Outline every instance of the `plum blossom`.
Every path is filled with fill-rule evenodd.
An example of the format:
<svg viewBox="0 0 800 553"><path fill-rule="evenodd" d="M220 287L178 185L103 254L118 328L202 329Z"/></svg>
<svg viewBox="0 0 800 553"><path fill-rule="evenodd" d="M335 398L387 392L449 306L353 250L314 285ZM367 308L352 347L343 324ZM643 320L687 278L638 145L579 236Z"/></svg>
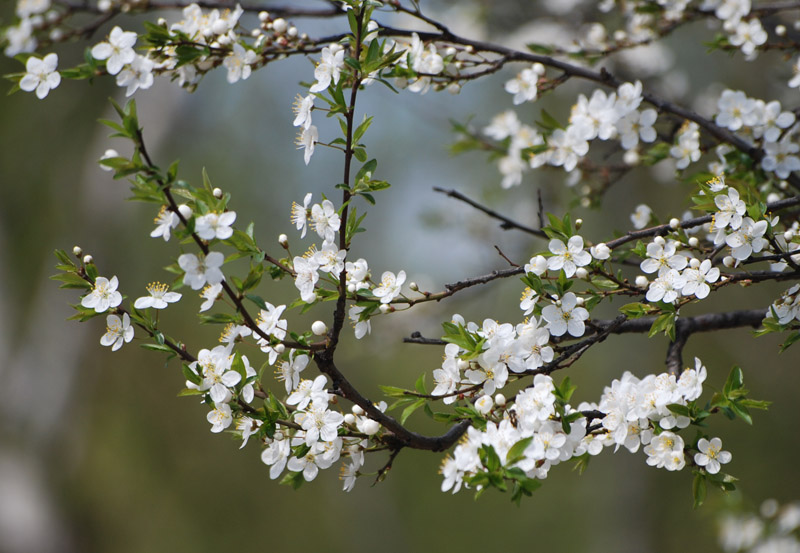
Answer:
<svg viewBox="0 0 800 553"><path fill-rule="evenodd" d="M154 77L152 72L155 66L154 62L150 59L137 55L132 62L117 74L116 81L117 85L121 87L127 87L126 92L126 97L130 97L139 89L147 89L151 87L154 81Z"/></svg>
<svg viewBox="0 0 800 553"><path fill-rule="evenodd" d="M652 212L651 208L645 204L639 204L635 209L634 213L630 215L630 219L635 229L639 230L645 228L648 224L650 220Z"/></svg>
<svg viewBox="0 0 800 553"><path fill-rule="evenodd" d="M591 262L592 258L591 254L583 249L584 244L582 236L576 235L569 238L567 245L559 239L552 239L549 243L549 249L554 255L548 259L547 264L548 269L553 270L559 270L563 268L566 277L571 278L575 273L577 268L587 265Z"/></svg>
<svg viewBox="0 0 800 553"><path fill-rule="evenodd" d="M338 82L341 70L344 66L344 49L340 44L334 43L322 49L321 59L314 72L316 83L308 90L313 93L325 91L330 85L332 81L334 85Z"/></svg>
<svg viewBox="0 0 800 553"><path fill-rule="evenodd" d="M215 433L221 432L227 428L232 424L232 413L230 405L226 403L215 403L214 409L208 413L207 418L208 422L212 425L211 431Z"/></svg>
<svg viewBox="0 0 800 553"><path fill-rule="evenodd" d="M171 235L171 229L174 229L180 221L178 214L166 207L168 206L162 206L158 214L154 220L156 227L149 235L154 238L163 237L164 241L168 241Z"/></svg>
<svg viewBox="0 0 800 553"><path fill-rule="evenodd" d="M513 104L518 105L528 101L536 100L538 79L545 73L545 67L540 63L535 63L529 68L524 69L513 79L506 82L504 87L507 92L514 95Z"/></svg>
<svg viewBox="0 0 800 553"><path fill-rule="evenodd" d="M387 304L401 294L401 287L406 279L406 274L404 270L401 270L396 276L393 272L387 271L382 274L380 285L373 290L373 296L380 298L380 303Z"/></svg>
<svg viewBox="0 0 800 553"><path fill-rule="evenodd" d="M651 282L646 297L647 301L653 302L662 301L666 303L674 302L678 297L687 280L675 269L668 269Z"/></svg>
<svg viewBox="0 0 800 553"><path fill-rule="evenodd" d="M308 355L304 354L297 355L296 350L291 350L289 356L289 360L282 362L277 372L277 378L284 381L286 392L290 393L299 386L300 379L300 374L307 366L310 359Z"/></svg>
<svg viewBox="0 0 800 553"><path fill-rule="evenodd" d="M315 95L311 94L303 97L298 94L297 98L295 100L293 110L296 116L293 122L293 126L300 126L306 129L310 127L312 121L311 116Z"/></svg>
<svg viewBox="0 0 800 553"><path fill-rule="evenodd" d="M43 99L48 95L49 91L55 88L60 84L61 76L57 70L58 58L57 54L52 53L47 55L42 59L31 57L26 61L26 72L21 79L19 83L20 89L27 92L35 91L36 95L39 99Z"/></svg>
<svg viewBox="0 0 800 553"><path fill-rule="evenodd" d="M318 267L314 261L302 257L296 256L293 261L293 267L296 275L295 280L295 284L301 295L301 299L307 303L311 303L316 300L315 286L319 278Z"/></svg>
<svg viewBox="0 0 800 553"><path fill-rule="evenodd" d="M118 283L117 277L113 276L110 280L104 277L98 276L96 279L91 292L82 298L81 305L86 308L93 308L98 313L104 312L111 308L117 307L122 301L122 297L121 293L117 291Z"/></svg>
<svg viewBox="0 0 800 553"><path fill-rule="evenodd" d="M765 157L761 160L761 165L764 170L774 172L779 178L783 179L788 178L789 174L794 171L800 170L800 158L796 155L800 149L800 145L792 141L792 136L787 136L778 142L768 142L764 144Z"/></svg>
<svg viewBox="0 0 800 553"><path fill-rule="evenodd" d="M718 267L712 267L712 262L708 259L701 261L693 260L690 266L681 275L686 281L680 292L685 296L694 295L699 299L704 299L710 292L710 285L719 279L720 273Z"/></svg>
<svg viewBox="0 0 800 553"><path fill-rule="evenodd" d="M122 347L123 343L128 343L133 339L134 333L134 329L130 324L130 319L128 314L124 313L122 319L114 314L107 315L107 327L106 332L101 338L100 343L104 346L111 346L112 351L116 351Z"/></svg>
<svg viewBox="0 0 800 553"><path fill-rule="evenodd" d="M727 464L732 458L731 452L726 451L722 451L722 444L720 438L716 437L709 441L705 438L701 438L698 442L698 447L699 453L695 454L694 459L695 463L699 466L704 467L709 474L715 474L719 472L722 464Z"/></svg>
<svg viewBox="0 0 800 553"><path fill-rule="evenodd" d="M736 259L741 261L746 259L754 253L758 253L768 244L767 240L763 238L769 223L765 220L754 222L751 218L747 217L743 219L741 227L735 232L727 236L726 241L727 245L732 248L731 255Z"/></svg>
<svg viewBox="0 0 800 553"><path fill-rule="evenodd" d="M200 295L205 300L200 307L199 312L203 312L210 309L219 297L222 291L222 287L221 282L213 285L209 284L203 289Z"/></svg>
<svg viewBox="0 0 800 553"><path fill-rule="evenodd" d="M106 71L111 75L117 75L126 64L130 64L134 61L136 54L133 48L137 40L137 34L129 31L123 31L119 26L115 26L111 31L107 41L96 44L91 50L91 56L97 60L106 60Z"/></svg>
<svg viewBox="0 0 800 553"><path fill-rule="evenodd" d="M134 306L137 309L144 309L148 308L163 309L167 307L169 303L173 303L179 301L182 296L181 294L169 291L169 286L158 282L149 283L146 288L150 294L149 296L140 297L135 301Z"/></svg>
<svg viewBox="0 0 800 553"><path fill-rule="evenodd" d="M257 60L257 55L255 51L245 48L237 42L234 43L232 52L224 59L223 64L228 69L227 77L227 81L232 84L240 80L246 80L251 75L252 69L252 64Z"/></svg>
<svg viewBox="0 0 800 553"><path fill-rule="evenodd" d="M178 259L178 264L181 269L185 271L183 282L194 290L199 290L203 288L206 283L214 285L222 282L224 278L221 268L225 260L223 254L219 252L209 252L205 257L199 258L194 254L182 254Z"/></svg>
<svg viewBox="0 0 800 553"><path fill-rule="evenodd" d="M361 320L361 313L367 308L354 305L350 307L348 314L350 320L353 325L356 339L360 339L371 332L371 323L369 319Z"/></svg>
<svg viewBox="0 0 800 553"><path fill-rule="evenodd" d="M549 323L548 328L550 333L554 336L561 336L567 332L574 337L579 337L583 335L585 331L584 321L589 318L589 312L584 308L578 306L577 298L574 293L568 292L562 298L559 305L548 305L542 311L542 318Z"/></svg>
<svg viewBox="0 0 800 553"><path fill-rule="evenodd" d="M198 236L204 240L211 240L215 238L222 240L229 238L233 235L233 230L231 226L234 222L236 218L236 213L232 211L227 211L223 213L211 212L196 218L195 223L195 231Z"/></svg>
<svg viewBox="0 0 800 553"><path fill-rule="evenodd" d="M301 238L305 237L307 229L307 219L309 210L308 207L312 197L312 193L307 193L304 198L303 204L302 206L292 201L291 214L291 222L295 225L296 229L301 231Z"/></svg>
<svg viewBox="0 0 800 553"><path fill-rule="evenodd" d="M304 161L307 166L314 152L315 146L319 138L318 130L316 126L312 125L307 128L303 128L297 138L296 143L299 149L304 149Z"/></svg>
<svg viewBox="0 0 800 553"><path fill-rule="evenodd" d="M334 205L331 201L326 199L320 204L313 205L311 209L311 226L324 241L331 243L333 242L341 224L339 215L336 210Z"/></svg>

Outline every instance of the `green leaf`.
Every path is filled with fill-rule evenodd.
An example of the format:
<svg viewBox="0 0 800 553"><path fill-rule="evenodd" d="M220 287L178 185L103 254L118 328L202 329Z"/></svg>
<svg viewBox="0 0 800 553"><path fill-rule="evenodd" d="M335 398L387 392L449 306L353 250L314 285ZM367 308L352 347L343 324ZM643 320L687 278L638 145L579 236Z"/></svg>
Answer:
<svg viewBox="0 0 800 553"><path fill-rule="evenodd" d="M649 312L651 308L646 304L635 302L624 305L619 308L619 311L624 314L631 319L639 318L645 315Z"/></svg>
<svg viewBox="0 0 800 553"><path fill-rule="evenodd" d="M692 486L692 490L694 503L694 508L700 507L703 503L706 497L707 490L706 481L704 475L700 473L695 473Z"/></svg>
<svg viewBox="0 0 800 553"><path fill-rule="evenodd" d="M740 367L734 366L729 374L727 379L723 388L723 395L727 398L729 398L732 392L743 387L743 373Z"/></svg>
<svg viewBox="0 0 800 553"><path fill-rule="evenodd" d="M186 379L194 384L199 385L202 383L202 378L196 373L185 363L182 363L182 373Z"/></svg>
<svg viewBox="0 0 800 553"><path fill-rule="evenodd" d="M404 424L405 422L411 414L421 407L426 404L426 399L421 398L408 405L402 412L400 418L400 424Z"/></svg>
<svg viewBox="0 0 800 553"><path fill-rule="evenodd" d="M663 331L671 340L675 341L675 325L676 313L664 313L657 318L652 325L647 337L651 337L658 333Z"/></svg>
<svg viewBox="0 0 800 553"><path fill-rule="evenodd" d="M160 344L142 344L141 347L149 350L166 352L171 354L175 353L173 349L166 345Z"/></svg>
<svg viewBox="0 0 800 553"><path fill-rule="evenodd" d="M415 387L416 391L420 394L426 395L427 393L425 383L426 373L424 373L416 380Z"/></svg>
<svg viewBox="0 0 800 553"><path fill-rule="evenodd" d="M71 272L66 272L51 276L50 279L62 282L59 288L68 289L91 289L92 285L88 281L76 274Z"/></svg>
<svg viewBox="0 0 800 553"><path fill-rule="evenodd" d="M511 447L507 454L506 467L514 464L523 458L524 458L524 452L527 448L533 439L533 435L529 437L525 438L518 441Z"/></svg>

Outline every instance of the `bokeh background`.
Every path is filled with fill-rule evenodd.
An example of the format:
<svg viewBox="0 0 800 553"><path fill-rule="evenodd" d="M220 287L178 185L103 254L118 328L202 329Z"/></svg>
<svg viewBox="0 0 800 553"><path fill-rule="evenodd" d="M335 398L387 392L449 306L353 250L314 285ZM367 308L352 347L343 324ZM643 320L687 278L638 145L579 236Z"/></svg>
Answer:
<svg viewBox="0 0 800 553"><path fill-rule="evenodd" d="M798 361L794 350L777 355L778 337L754 339L746 329L692 337L684 358L701 355L709 369L708 393L719 387L733 364L740 364L753 397L775 401L768 413L755 413L755 426L715 418L709 425L735 457L728 470L741 479L743 493L725 497L711 490L705 507L692 511L691 474L650 469L643 453L604 452L581 477L565 463L552 470L543 488L517 508L502 494L440 493L439 454L403 451L383 484L360 478L353 493L343 493L334 467L297 492L270 480L255 443L240 451L234 437L209 433L205 408L191 398L175 398L183 383L179 365L131 344L114 353L98 344L104 330L102 317L85 324L65 321L79 297L47 278L54 273L52 250L79 245L94 256L102 275L119 275L124 293L137 298L149 281L171 278L163 269L179 254L176 243L150 239L154 206L127 202L127 183L114 180L95 163L107 147L128 151L97 119L114 117L107 97L122 98L113 83L102 79L93 84L65 81L43 102L24 92L0 99L0 435L0 552L104 552L258 550L384 551L519 550L545 547L551 551L642 551L715 550L715 516L726 505L756 505L767 497L785 501L800 497L800 479L796 478ZM371 156L379 159L379 176L394 184L370 211L352 254L367 258L374 273L403 269L425 290L504 266L493 245L520 263L545 246L529 237L502 230L480 213L432 191L433 186L455 188L527 224L536 225L536 193L541 189L547 210L561 215L574 198L558 172L529 173L520 187L503 192L495 165L482 155L450 156L451 118L480 127L512 101L501 88L511 71L466 86L460 95L395 93L376 85L366 89L358 112L377 116L366 138ZM214 185L231 193L239 224L253 220L261 247L277 253L277 234L285 232L303 249L289 224L289 206L309 191L330 193L340 174L339 153L319 146L308 168L294 145L291 105L300 80L311 80L312 63L299 57L267 68L231 87L220 72L209 75L192 95L164 81L135 95L150 152L161 166L180 157L182 178L198 184L205 167ZM459 312L469 319L518 321L518 281L463 292L448 301L373 321L373 336L361 341L346 338L340 365L369 396L378 399L378 383L407 387L439 363L442 349L401 343L414 330L437 337L440 322ZM643 78L669 96L710 113L704 98L720 84L794 108L797 92L787 89L788 65L775 55L762 55L754 65L723 53L700 55L711 32L700 23L667 39L668 52L640 52L612 65L623 75ZM566 37L581 31L581 2L486 2L431 2L431 8L462 32L518 45ZM599 210L574 209L585 222L584 236L606 237L629 226L628 217L638 203L649 203L662 218L680 214L689 190L667 165L651 172L633 172L611 189ZM616 337L593 349L568 372L579 385L576 400L597 400L604 386L627 369L641 376L663 370L664 338ZM199 299L188 289L182 303L162 313L167 332L184 340L193 350L214 345L220 328L198 327L194 315ZM749 308L767 305L784 288L727 290L703 309ZM565 118L576 93L592 91L586 84L572 83L543 100L551 112ZM288 301L292 284L262 284L261 294L274 303ZM431 434L443 431L419 412L409 420L412 427ZM84 45L71 45L60 51L61 67L79 61ZM557 28L547 10L562 9L573 6L568 25ZM296 21L313 35L337 24ZM539 103L518 109L528 123L536 119ZM3 58L1 73L20 71L19 63ZM8 22L14 3L4 2L0 13ZM367 468L377 469L385 459L373 458ZM322 123L323 137L335 129ZM328 306L311 316L328 316Z"/></svg>

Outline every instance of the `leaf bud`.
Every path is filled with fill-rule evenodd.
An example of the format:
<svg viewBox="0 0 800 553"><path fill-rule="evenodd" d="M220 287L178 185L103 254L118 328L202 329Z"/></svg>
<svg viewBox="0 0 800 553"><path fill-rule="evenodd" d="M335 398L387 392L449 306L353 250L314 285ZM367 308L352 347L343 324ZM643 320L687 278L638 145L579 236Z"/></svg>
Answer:
<svg viewBox="0 0 800 553"><path fill-rule="evenodd" d="M318 336L324 335L328 330L327 325L322 321L318 320L311 324L311 329L314 334Z"/></svg>

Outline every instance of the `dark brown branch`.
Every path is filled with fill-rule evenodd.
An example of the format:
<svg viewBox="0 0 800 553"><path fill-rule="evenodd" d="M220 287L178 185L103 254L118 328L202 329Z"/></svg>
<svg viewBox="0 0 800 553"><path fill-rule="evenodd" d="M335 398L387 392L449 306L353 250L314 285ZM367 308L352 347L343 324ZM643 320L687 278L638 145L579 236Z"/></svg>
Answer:
<svg viewBox="0 0 800 553"><path fill-rule="evenodd" d="M505 230L512 229L517 229L541 238L547 238L547 236L542 230L532 228L517 222L477 202L471 199L460 192L453 189L446 189L439 187L433 187L433 190L459 200L475 208L491 217L501 221L500 228Z"/></svg>

